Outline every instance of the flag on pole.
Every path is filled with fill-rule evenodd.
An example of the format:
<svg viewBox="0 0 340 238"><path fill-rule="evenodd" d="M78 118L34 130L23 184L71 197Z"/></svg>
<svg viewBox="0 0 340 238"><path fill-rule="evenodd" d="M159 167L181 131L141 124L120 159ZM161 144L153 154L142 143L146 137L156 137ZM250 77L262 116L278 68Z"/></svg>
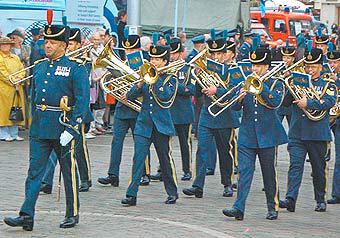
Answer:
<svg viewBox="0 0 340 238"><path fill-rule="evenodd" d="M260 5L261 17L264 17L265 15L265 0L260 0Z"/></svg>
<svg viewBox="0 0 340 238"><path fill-rule="evenodd" d="M104 9L103 14L104 12L104 17L108 20L112 32L116 32L117 30L117 26L115 22L115 18L118 14L118 10L115 3L114 4L114 0L106 0L105 4L104 5Z"/></svg>

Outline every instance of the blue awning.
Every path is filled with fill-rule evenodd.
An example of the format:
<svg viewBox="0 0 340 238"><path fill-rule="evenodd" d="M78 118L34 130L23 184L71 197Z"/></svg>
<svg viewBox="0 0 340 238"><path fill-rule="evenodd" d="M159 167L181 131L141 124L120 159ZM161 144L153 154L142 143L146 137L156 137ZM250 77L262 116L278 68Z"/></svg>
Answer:
<svg viewBox="0 0 340 238"><path fill-rule="evenodd" d="M43 10L50 9L58 11L64 11L66 8L66 0L0 0L0 9L17 9L28 10L28 9L32 10L36 9Z"/></svg>

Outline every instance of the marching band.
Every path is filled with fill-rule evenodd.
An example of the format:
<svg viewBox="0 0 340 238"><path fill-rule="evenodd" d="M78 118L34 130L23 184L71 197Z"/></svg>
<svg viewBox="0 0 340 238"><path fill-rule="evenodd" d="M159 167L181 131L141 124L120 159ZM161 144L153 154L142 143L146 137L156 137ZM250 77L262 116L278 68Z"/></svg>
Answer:
<svg viewBox="0 0 340 238"><path fill-rule="evenodd" d="M250 32L244 34L245 40L237 53L235 39L226 30L218 34L212 29L208 40L202 34L193 38L194 49L185 60L184 47L180 39L166 34L166 44L160 44L158 33L152 35L153 43L147 55L141 49L140 36L126 32L123 41L118 43L124 50L124 61L119 56L110 39L101 52L91 50L92 46L81 46L81 33L79 29L61 25L53 25L49 16L48 23L44 30L46 58L34 63L32 78L32 121L30 131L30 161L25 187L25 199L17 218L7 217L3 221L10 226L17 226L29 231L33 229L36 203L40 191L51 194L54 166L47 166L53 156L58 160L64 183L66 200L66 215L59 228L73 228L79 221L79 192L88 192L92 184L90 159L84 136L93 119L90 109L90 75L95 68L104 68L106 72L100 80L100 85L106 93L115 97L118 101L115 111L110 161L107 176L98 179L99 184L119 187L119 173L125 136L130 128L133 132L134 149L131 178L126 193L121 203L126 206L137 206L138 187L150 184L150 147L153 143L156 150L159 167L157 178L163 182L167 195L165 204L175 204L179 196L175 163L172 156L172 136L178 136L182 161L183 181L193 180L191 187L182 190L184 195L203 198L206 172L215 166L214 153L218 152L223 197L233 197L237 186L237 194L233 206L222 210L224 215L239 220L244 220L246 202L254 175L256 159L258 155L262 172L268 212L265 219L274 220L278 218L279 207L294 213L301 183L307 153L312 167L312 178L317 212L326 212L326 204L340 204L340 128L338 99L340 62L340 51L328 41L328 36L319 34L314 42L308 40L303 59L296 59L296 48L287 42L279 52L283 61L272 63L272 53L268 45L261 43L259 36ZM290 158L286 195L283 200L279 200L277 165L277 146L287 144ZM328 166L332 137L330 119L334 121L334 128L336 158L331 199L327 200ZM195 161L192 155L192 126L194 126L198 142ZM202 100L200 113L195 112L192 97ZM281 121L286 118L290 127L286 133ZM96 60L92 63L89 54L96 54ZM238 172L237 184L233 173ZM79 171L80 185L78 181L77 166Z"/></svg>

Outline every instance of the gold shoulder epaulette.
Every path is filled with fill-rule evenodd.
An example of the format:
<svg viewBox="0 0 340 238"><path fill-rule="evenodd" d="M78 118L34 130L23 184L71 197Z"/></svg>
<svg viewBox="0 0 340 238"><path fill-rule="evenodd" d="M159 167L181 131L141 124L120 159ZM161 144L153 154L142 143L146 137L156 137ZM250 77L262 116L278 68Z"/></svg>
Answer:
<svg viewBox="0 0 340 238"><path fill-rule="evenodd" d="M42 58L44 59L36 60L34 63L34 65L36 65L42 62L47 60L47 58Z"/></svg>

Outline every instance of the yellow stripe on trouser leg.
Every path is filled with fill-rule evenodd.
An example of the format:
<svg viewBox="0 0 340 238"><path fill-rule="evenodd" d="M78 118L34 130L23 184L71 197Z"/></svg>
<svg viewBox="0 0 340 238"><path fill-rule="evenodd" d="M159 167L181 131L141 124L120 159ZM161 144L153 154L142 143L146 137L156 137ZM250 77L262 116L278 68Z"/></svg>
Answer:
<svg viewBox="0 0 340 238"><path fill-rule="evenodd" d="M279 194L278 181L277 164L277 147L278 149L277 145L275 148L274 161L275 177L276 185L275 190L276 188L274 200L275 204L275 211L278 211L279 207L279 200L278 198Z"/></svg>
<svg viewBox="0 0 340 238"><path fill-rule="evenodd" d="M231 132L229 139L229 150L228 152L231 158L232 158L232 162L231 165L232 163L231 178L231 183L233 183L234 177L234 160L233 147L232 143L235 131L236 130L232 129Z"/></svg>
<svg viewBox="0 0 340 238"><path fill-rule="evenodd" d="M192 161L192 141L191 136L192 126L190 123L189 127L187 141L189 149L189 170L192 171L192 165L191 167Z"/></svg>
<svg viewBox="0 0 340 238"><path fill-rule="evenodd" d="M77 205L78 203L77 198L78 200L77 193L77 189L76 176L76 172L75 159L74 154L75 140L72 140L71 145L71 179L72 183L73 199L73 216L76 216L78 213L78 207Z"/></svg>
<svg viewBox="0 0 340 238"><path fill-rule="evenodd" d="M329 170L328 165L328 161L326 161L325 168L325 183L326 181L325 187L325 191L324 200L326 203L327 199L328 185L328 172Z"/></svg>
<svg viewBox="0 0 340 238"><path fill-rule="evenodd" d="M173 138L169 137L169 150L168 154L172 171L172 174L174 181L176 185L177 186L178 186L177 183L177 177L175 165L172 157L172 139Z"/></svg>
<svg viewBox="0 0 340 238"><path fill-rule="evenodd" d="M146 175L150 175L150 170L149 166L150 162L150 158L147 154L145 161L145 171Z"/></svg>
<svg viewBox="0 0 340 238"><path fill-rule="evenodd" d="M234 166L238 167L238 156L237 137L236 130L234 127L233 131L234 131L233 142L233 146L234 162Z"/></svg>
<svg viewBox="0 0 340 238"><path fill-rule="evenodd" d="M89 156L88 154L88 150L85 137L85 126L86 125L82 124L82 142L84 154L85 158L88 171L88 180L91 181L91 172Z"/></svg>

